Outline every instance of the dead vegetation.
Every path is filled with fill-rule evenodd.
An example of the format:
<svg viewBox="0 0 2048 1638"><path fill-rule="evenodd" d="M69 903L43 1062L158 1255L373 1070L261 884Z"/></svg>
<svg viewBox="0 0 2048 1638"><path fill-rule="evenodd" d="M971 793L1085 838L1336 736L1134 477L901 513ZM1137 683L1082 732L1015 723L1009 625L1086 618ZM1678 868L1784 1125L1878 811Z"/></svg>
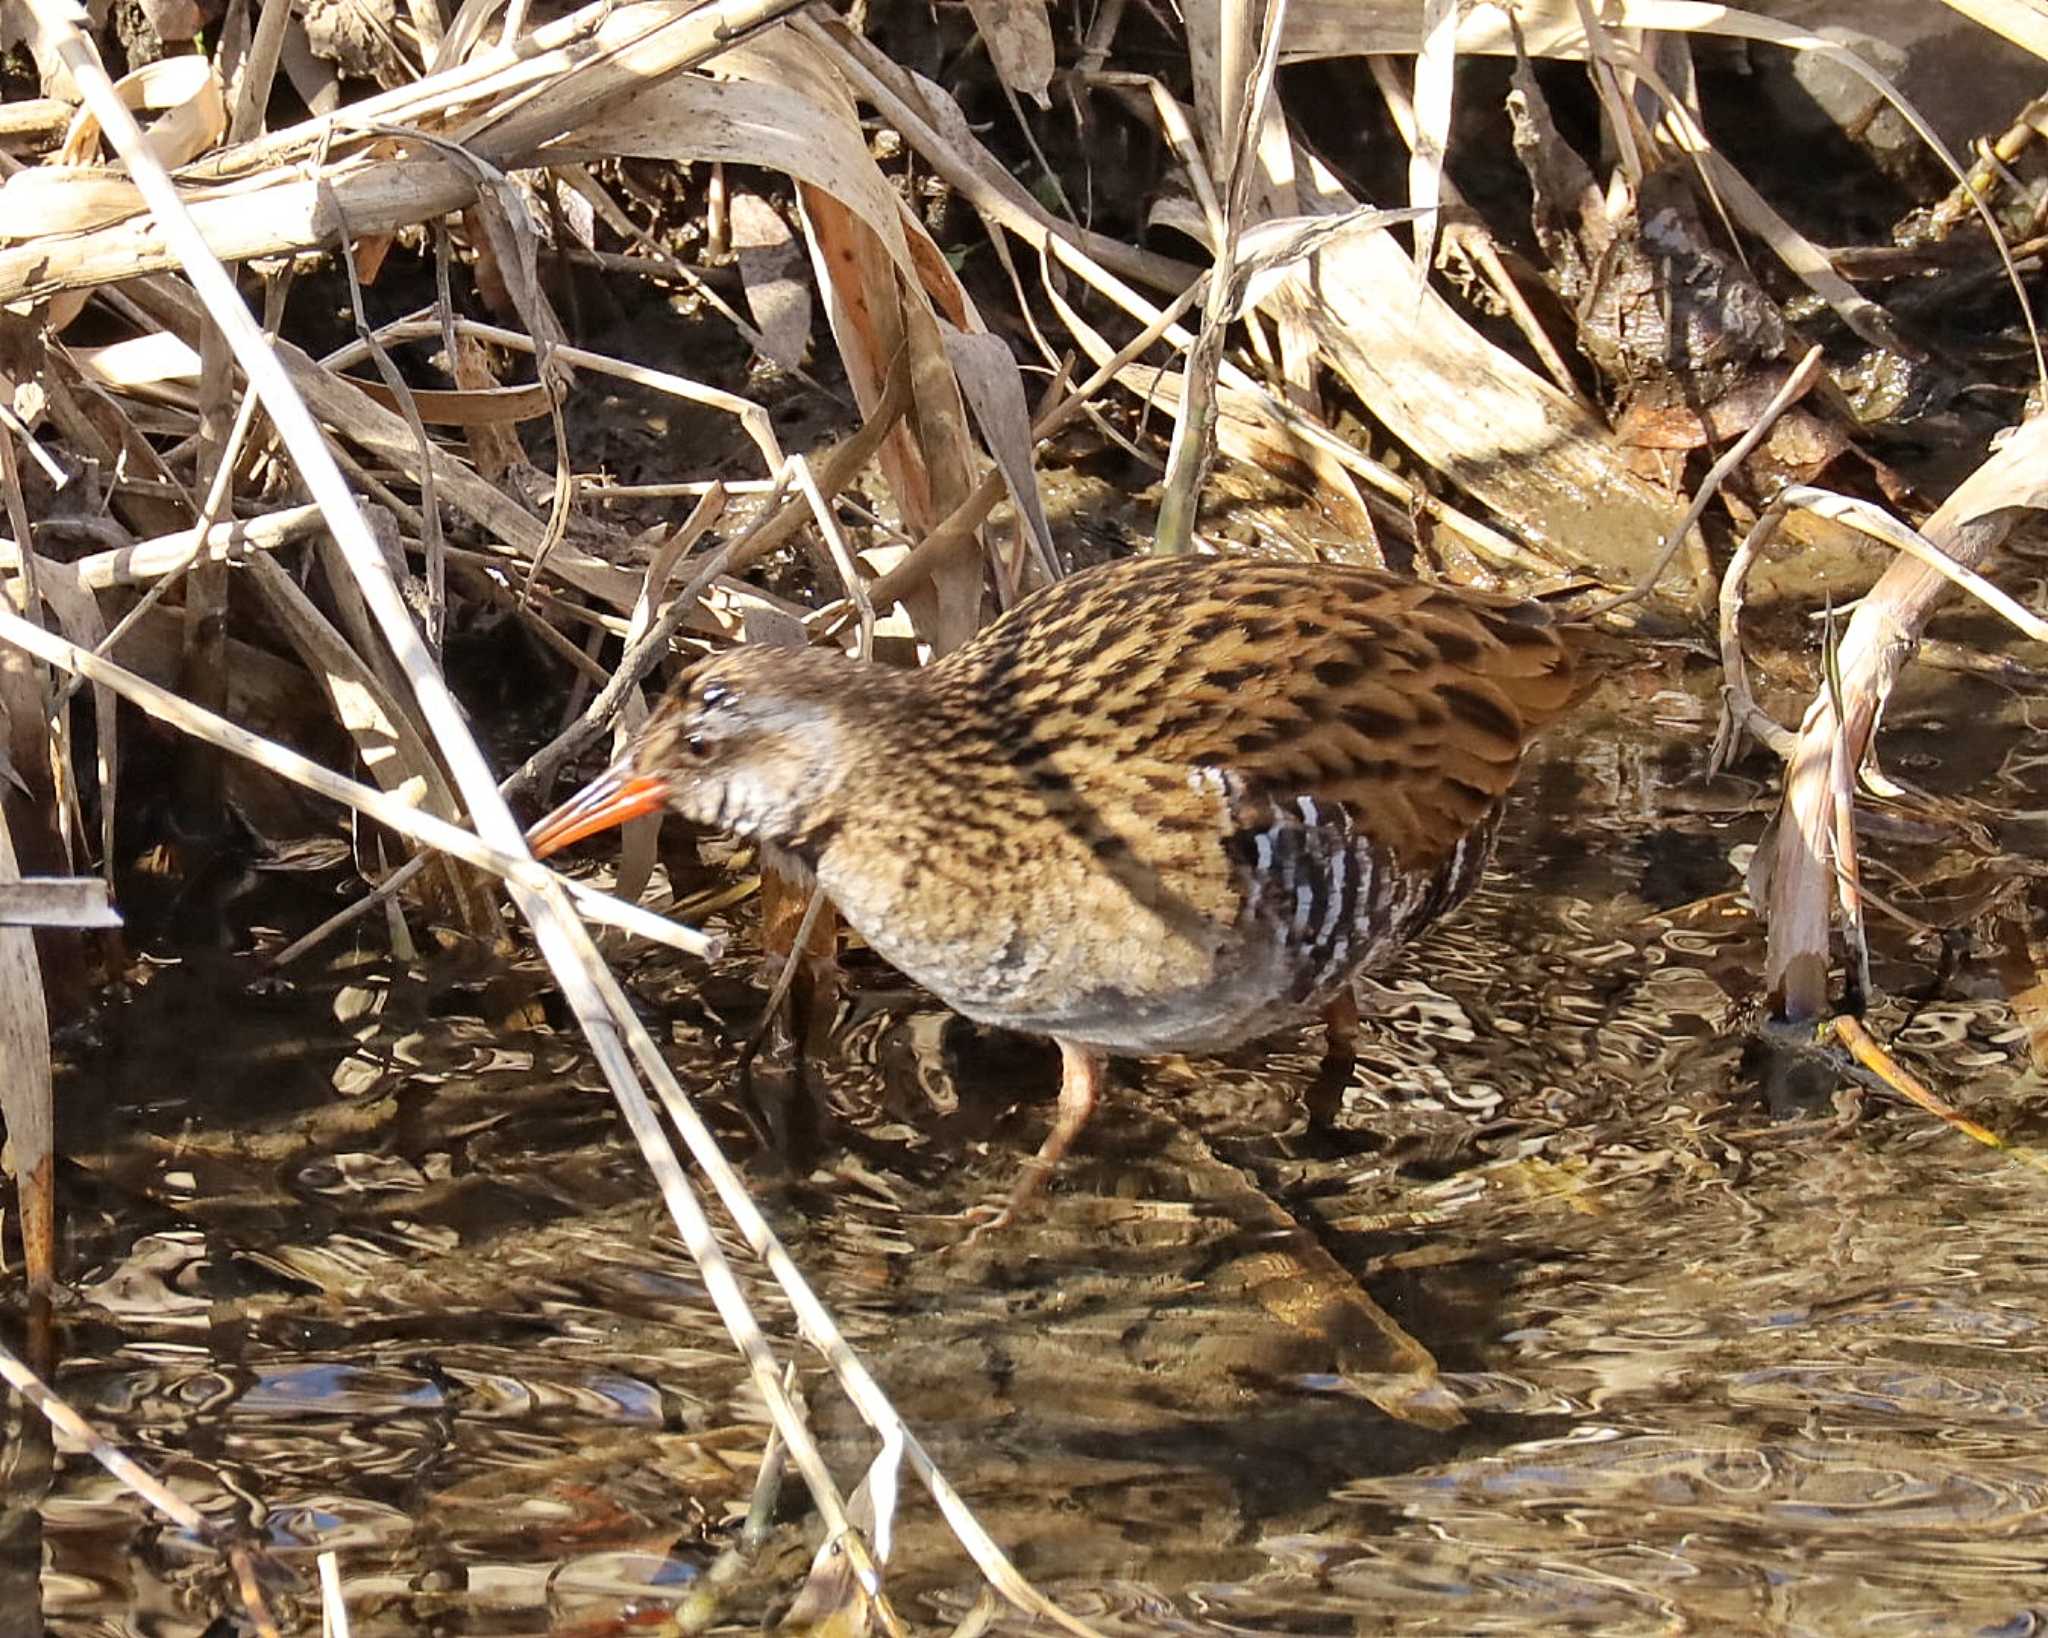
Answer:
<svg viewBox="0 0 2048 1638"><path fill-rule="evenodd" d="M1930 810L1868 761L1885 697L1950 588L1995 596L1977 572L2044 501L2040 421L1992 439L2044 374L2025 294L2044 244L2038 101L1982 133L1970 163L1856 50L1759 15L1656 1L1317 5L1050 12L1025 0L972 0L967 15L823 10L775 0L631 0L529 21L523 8L240 7L196 44L162 4L96 22L52 0L7 0L10 99L0 110L0 715L0 878L191 881L237 823L284 843L344 840L369 891L309 939L375 909L395 949L515 938L507 896L552 964L828 1529L806 1604L893 1626L881 1583L899 1464L910 1464L1004 1599L1085 1632L1023 1582L891 1411L752 1205L585 932L584 917L702 951L710 941L637 907L655 862L651 834L629 838L614 898L563 881L526 858L519 827L577 756L640 720L674 653L743 637L943 653L1086 542L1046 474L1106 454L1149 489L1162 551L1229 542L1361 554L1419 574L1515 582L1671 640L1706 641L1717 608L1728 704L1717 759L1754 740L1783 762L1784 810L1749 888L1771 932L1761 991L1780 1018L1812 1023L1868 989L1858 809ZM1902 177L1924 202L1873 243L1821 245L1711 133L1731 115L1705 87L1737 55L1828 64L1918 142ZM53 1279L49 1035L124 958L89 890L36 882L0 898L0 1074L29 1280ZM876 1434L881 1451L858 1493L840 1494L648 1100L653 1095ZM1765 557L1874 541L1896 553L1825 651L1795 655L1811 702L1784 724L1759 703L1744 662L1745 577ZM507 779L449 686L451 655L482 630L547 687L554 729ZM593 409L614 381L674 411L648 483L622 481ZM681 303L726 338L699 379L635 356L636 320ZM2035 7L1951 0L1952 22L2048 57ZM1947 449L1932 510L1892 452L1915 438ZM1513 183L1463 148L1467 127L1510 135ZM278 797L282 778L372 823ZM2032 641L2040 620L1993 602ZM184 737L159 739L119 699Z"/></svg>

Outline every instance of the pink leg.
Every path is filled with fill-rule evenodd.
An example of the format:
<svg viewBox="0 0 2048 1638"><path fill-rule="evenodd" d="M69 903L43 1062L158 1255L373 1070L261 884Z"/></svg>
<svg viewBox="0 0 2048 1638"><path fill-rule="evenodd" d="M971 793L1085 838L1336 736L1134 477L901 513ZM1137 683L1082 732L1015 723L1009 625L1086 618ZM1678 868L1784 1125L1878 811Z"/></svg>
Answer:
<svg viewBox="0 0 2048 1638"><path fill-rule="evenodd" d="M1105 1077L1107 1061L1102 1054L1060 1040L1063 1074L1054 1125L1035 1155L1026 1162L1005 1206L969 1233L968 1243L987 1233L1009 1226L1043 1191L1057 1165L1086 1124L1097 1103Z"/></svg>
<svg viewBox="0 0 2048 1638"><path fill-rule="evenodd" d="M1327 1005L1323 1013L1326 1026L1326 1052L1319 1070L1309 1087L1306 1099L1310 1130L1320 1130L1333 1125L1356 1064L1356 1048L1360 1018L1356 994L1348 984Z"/></svg>
<svg viewBox="0 0 2048 1638"><path fill-rule="evenodd" d="M1355 992L1348 984L1328 1004L1323 1012L1326 1025L1326 1060L1355 1061L1357 1040L1360 1024L1360 1013Z"/></svg>

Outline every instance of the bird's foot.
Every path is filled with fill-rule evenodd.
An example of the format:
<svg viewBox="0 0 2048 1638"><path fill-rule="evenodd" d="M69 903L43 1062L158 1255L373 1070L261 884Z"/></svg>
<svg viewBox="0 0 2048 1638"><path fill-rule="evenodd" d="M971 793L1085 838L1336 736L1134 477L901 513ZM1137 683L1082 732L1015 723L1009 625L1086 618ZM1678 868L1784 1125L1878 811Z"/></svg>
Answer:
<svg viewBox="0 0 2048 1638"><path fill-rule="evenodd" d="M948 1224L962 1227L967 1230L955 1243L953 1249L964 1250L975 1246L986 1237L1008 1228L1016 1221L1016 1214L1008 1202L998 1207L990 1202L954 1214L946 1220Z"/></svg>
<svg viewBox="0 0 2048 1638"><path fill-rule="evenodd" d="M1041 1156L1035 1156L1026 1163L1008 1198L1000 1206L988 1201L947 1217L947 1223L966 1227L967 1231L956 1244L956 1250L971 1247L988 1236L1013 1226L1044 1191L1055 1167Z"/></svg>

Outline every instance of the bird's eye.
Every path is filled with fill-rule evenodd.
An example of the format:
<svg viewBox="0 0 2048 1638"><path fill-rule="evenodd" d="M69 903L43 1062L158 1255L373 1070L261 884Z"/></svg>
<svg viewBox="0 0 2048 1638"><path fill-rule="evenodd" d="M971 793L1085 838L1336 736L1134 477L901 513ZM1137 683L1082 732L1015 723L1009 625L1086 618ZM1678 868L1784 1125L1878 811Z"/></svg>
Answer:
<svg viewBox="0 0 2048 1638"><path fill-rule="evenodd" d="M703 761L711 754L712 744L710 737L702 733L693 733L686 736L683 742L683 748L686 755L693 760Z"/></svg>

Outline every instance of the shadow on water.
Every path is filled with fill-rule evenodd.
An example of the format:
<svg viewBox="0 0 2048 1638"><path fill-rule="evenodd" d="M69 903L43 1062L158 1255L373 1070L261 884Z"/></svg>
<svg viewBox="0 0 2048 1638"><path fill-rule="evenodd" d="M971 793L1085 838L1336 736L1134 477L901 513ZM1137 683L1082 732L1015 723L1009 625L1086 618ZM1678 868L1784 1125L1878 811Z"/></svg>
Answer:
<svg viewBox="0 0 2048 1638"><path fill-rule="evenodd" d="M818 1172L762 1185L790 1247L945 1469L1028 1574L1108 1632L2023 1632L2048 1605L2035 1524L2048 1497L2048 1180L1889 1105L1858 1104L1830 1074L1767 1072L1748 1042L1761 944L1728 856L1765 822L1764 782L1698 780L1710 673L1620 679L1532 767L1489 884L1459 918L1366 987L1368 1024L1334 1135L1300 1131L1319 1042L1309 1032L1228 1058L1129 1070L1039 1219L965 1252L941 1216L999 1192L1041 1129L1055 1075L1046 1055L981 1035L868 972L821 1082L831 1136ZM606 1631L650 1627L698 1580L746 1506L765 1423L590 1064L531 965L440 960L422 974L345 952L285 983L251 984L252 962L211 956L155 966L61 1088L77 1300L61 1314L62 1391L219 1520L244 1522L307 1572L320 1548L339 1550L356 1634ZM43 1614L56 1633L199 1632L233 1602L218 1566L79 1457L63 1454L41 1512ZM1899 944L1880 953L1880 1028L1932 1082L2020 1139L2041 1127L2041 1083L1993 970L1973 957L1937 989L1929 952ZM624 959L684 1074L743 1148L722 1077L758 999L739 961L719 975L637 951ZM1293 1267L1362 1289L1437 1360L1445 1414L1396 1419L1354 1368L1375 1343L1331 1334ZM919 1498L895 1550L898 1605L917 1626L943 1631L974 1599L974 1574ZM799 1578L807 1523L793 1493L777 1550L725 1617L750 1628ZM836 1390L814 1373L811 1405L843 1480L870 1452ZM2002 793L2035 810L2024 700L1999 706ZM790 1334L777 1294L754 1284L763 1322ZM1904 746L1925 726L1908 700L1894 714Z"/></svg>

